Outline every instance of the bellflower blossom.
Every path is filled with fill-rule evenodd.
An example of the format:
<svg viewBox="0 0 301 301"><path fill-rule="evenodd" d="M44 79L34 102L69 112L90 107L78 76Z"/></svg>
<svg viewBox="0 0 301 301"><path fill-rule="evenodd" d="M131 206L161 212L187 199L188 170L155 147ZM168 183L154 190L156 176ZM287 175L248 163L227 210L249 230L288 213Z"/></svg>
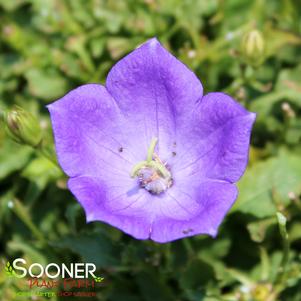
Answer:
<svg viewBox="0 0 301 301"><path fill-rule="evenodd" d="M220 224L237 197L237 189L234 183L242 176L247 164L251 129L256 115L246 110L226 94L215 92L203 96L203 86L194 73L162 47L156 39L151 39L118 62L108 74L105 86L97 84L88 84L79 87L48 106L50 111L59 163L69 177L68 186L85 210L87 221L102 221L116 227L138 239L151 239L160 243L198 234L208 234L214 237Z"/></svg>

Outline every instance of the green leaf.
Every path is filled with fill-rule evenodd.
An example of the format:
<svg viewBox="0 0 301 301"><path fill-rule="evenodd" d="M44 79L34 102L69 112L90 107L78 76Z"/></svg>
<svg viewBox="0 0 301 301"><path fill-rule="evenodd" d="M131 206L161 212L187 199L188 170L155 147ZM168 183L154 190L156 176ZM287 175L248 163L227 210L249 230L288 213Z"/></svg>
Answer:
<svg viewBox="0 0 301 301"><path fill-rule="evenodd" d="M0 147L0 180L3 179L12 173L23 168L26 163L28 162L30 154L32 153L32 150L28 147L21 146L8 140L6 140Z"/></svg>
<svg viewBox="0 0 301 301"><path fill-rule="evenodd" d="M37 249L34 245L30 243L25 241L22 237L15 235L12 240L7 243L7 249L11 252L19 252L23 254L30 259L31 262L37 262L43 265L46 265L47 263L46 255L42 252Z"/></svg>
<svg viewBox="0 0 301 301"><path fill-rule="evenodd" d="M290 44L295 45L300 45L301 43L301 38L297 35L293 33L286 31L274 28L268 24L268 25L265 29L265 33L267 49L267 55L273 55L277 53L281 47L284 47Z"/></svg>
<svg viewBox="0 0 301 301"><path fill-rule="evenodd" d="M56 71L48 71L37 69L29 69L25 74L25 76L28 81L28 85L31 95L47 100L52 100L60 97L64 95L68 90L68 86L67 82L64 77L63 77Z"/></svg>
<svg viewBox="0 0 301 301"><path fill-rule="evenodd" d="M25 4L31 2L28 0L14 0L8 1L4 0L0 0L0 7L3 7L3 9L9 11L13 11L20 7L21 6Z"/></svg>
<svg viewBox="0 0 301 301"><path fill-rule="evenodd" d="M285 101L289 101L300 107L301 107L301 86L300 81L301 65L299 65L292 69L285 69L281 70L278 76L274 91L267 94L263 94L262 96L258 97L253 101L251 103L250 109L258 113L260 118L266 119L275 104L281 102Z"/></svg>
<svg viewBox="0 0 301 301"><path fill-rule="evenodd" d="M247 228L250 234L252 240L256 242L261 242L265 239L268 228L272 225L276 224L275 218L266 218L268 219L257 220L252 222L247 225Z"/></svg>
<svg viewBox="0 0 301 301"><path fill-rule="evenodd" d="M146 269L138 273L135 277L136 282L143 297L143 300L148 301L174 301L175 297L172 292L170 288L164 281L154 270L150 268L146 268Z"/></svg>
<svg viewBox="0 0 301 301"><path fill-rule="evenodd" d="M240 193L237 201L232 209L232 212L238 211L251 214L257 217L262 218L275 215L277 210L276 205L287 205L289 201L288 196L289 191L297 194L297 195L301 193L301 163L300 156L283 149L279 153L278 155L267 160L256 163L248 169L242 179L238 184Z"/></svg>
<svg viewBox="0 0 301 301"><path fill-rule="evenodd" d="M30 162L22 172L22 176L35 183L36 183L39 188L42 189L51 181L59 178L63 175L61 170L53 163L49 160L43 157L38 157Z"/></svg>
<svg viewBox="0 0 301 301"><path fill-rule="evenodd" d="M301 222L295 222L289 230L289 238L291 242L297 241L297 240L301 241Z"/></svg>
<svg viewBox="0 0 301 301"><path fill-rule="evenodd" d="M300 107L301 107L301 86L300 81L301 67L301 63L294 68L290 69L283 69L279 74L277 82L275 88L276 91L287 91L287 96L285 100L290 101L296 105Z"/></svg>
<svg viewBox="0 0 301 301"><path fill-rule="evenodd" d="M209 282L215 278L215 274L214 270L211 265L210 265L204 261L197 259L192 261L191 261L184 271L181 275L179 281L180 279L180 284L184 289L189 290L199 290L205 287L208 283Z"/></svg>
<svg viewBox="0 0 301 301"><path fill-rule="evenodd" d="M84 261L94 263L98 267L109 267L114 265L118 262L117 259L119 256L119 250L106 236L99 234L87 234L83 233L76 236L68 236L62 237L60 241L52 242L51 244L56 247L62 249L67 249L74 253L79 254Z"/></svg>

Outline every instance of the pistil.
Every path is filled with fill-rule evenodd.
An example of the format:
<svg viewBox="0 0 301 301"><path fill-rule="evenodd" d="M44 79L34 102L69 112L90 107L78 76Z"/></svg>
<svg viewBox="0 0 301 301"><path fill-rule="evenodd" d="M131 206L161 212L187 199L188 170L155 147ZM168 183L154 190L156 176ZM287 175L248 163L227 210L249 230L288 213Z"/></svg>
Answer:
<svg viewBox="0 0 301 301"><path fill-rule="evenodd" d="M167 168L165 164L161 161L159 157L155 152L155 148L158 142L158 138L152 138L151 142L147 152L147 156L146 160L137 163L133 168L131 172L131 177L138 177L141 186L147 190L151 193L158 194L164 191L172 185L172 177L170 172Z"/></svg>

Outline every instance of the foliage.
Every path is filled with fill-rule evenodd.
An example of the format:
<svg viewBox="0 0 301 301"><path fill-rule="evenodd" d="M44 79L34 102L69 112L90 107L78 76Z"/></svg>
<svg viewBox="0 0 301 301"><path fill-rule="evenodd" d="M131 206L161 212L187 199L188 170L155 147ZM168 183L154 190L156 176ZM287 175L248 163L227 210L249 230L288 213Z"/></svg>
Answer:
<svg viewBox="0 0 301 301"><path fill-rule="evenodd" d="M24 290L24 283L15 277L8 277L7 273L14 274L9 262L18 257L24 257L29 264L34 262L47 263L94 262L97 266L97 276L101 285L94 300L125 301L152 300L211 301L233 300L248 301L272 300L301 301L301 158L301 18L301 7L298 0L263 1L223 0L132 0L124 1L102 0L0 0L0 105L3 111L17 105L37 116L43 130L44 144L34 148L13 142L5 132L3 122L0 131L0 236L0 296L5 300L17 300L15 293ZM147 241L137 241L102 223L86 224L83 211L66 187L66 177L52 161L53 147L49 117L45 106L78 85L91 82L104 82L107 72L116 61L138 45L153 36L157 36L159 40L196 73L202 81L206 91L223 91L232 95L248 109L258 114L252 137L249 167L239 183L240 196L224 222L216 239L200 236L162 245ZM251 38L245 38L253 29L262 40L255 45ZM34 300L69 300L62 297L41 297ZM286 227L281 218L280 211L286 218ZM248 60L243 50L248 49Z"/></svg>

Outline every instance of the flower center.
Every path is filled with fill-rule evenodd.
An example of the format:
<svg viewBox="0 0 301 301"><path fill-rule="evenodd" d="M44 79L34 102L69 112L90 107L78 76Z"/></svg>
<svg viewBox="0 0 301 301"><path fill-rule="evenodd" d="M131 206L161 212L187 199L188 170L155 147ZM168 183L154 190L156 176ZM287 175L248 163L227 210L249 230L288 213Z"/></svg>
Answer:
<svg viewBox="0 0 301 301"><path fill-rule="evenodd" d="M154 151L157 144L158 140L157 138L153 138L147 153L147 159L136 164L133 168L131 172L131 177L138 177L139 182L141 187L153 194L159 194L165 191L170 187L171 187L173 182L171 174L169 170L166 166L160 159L159 157Z"/></svg>

